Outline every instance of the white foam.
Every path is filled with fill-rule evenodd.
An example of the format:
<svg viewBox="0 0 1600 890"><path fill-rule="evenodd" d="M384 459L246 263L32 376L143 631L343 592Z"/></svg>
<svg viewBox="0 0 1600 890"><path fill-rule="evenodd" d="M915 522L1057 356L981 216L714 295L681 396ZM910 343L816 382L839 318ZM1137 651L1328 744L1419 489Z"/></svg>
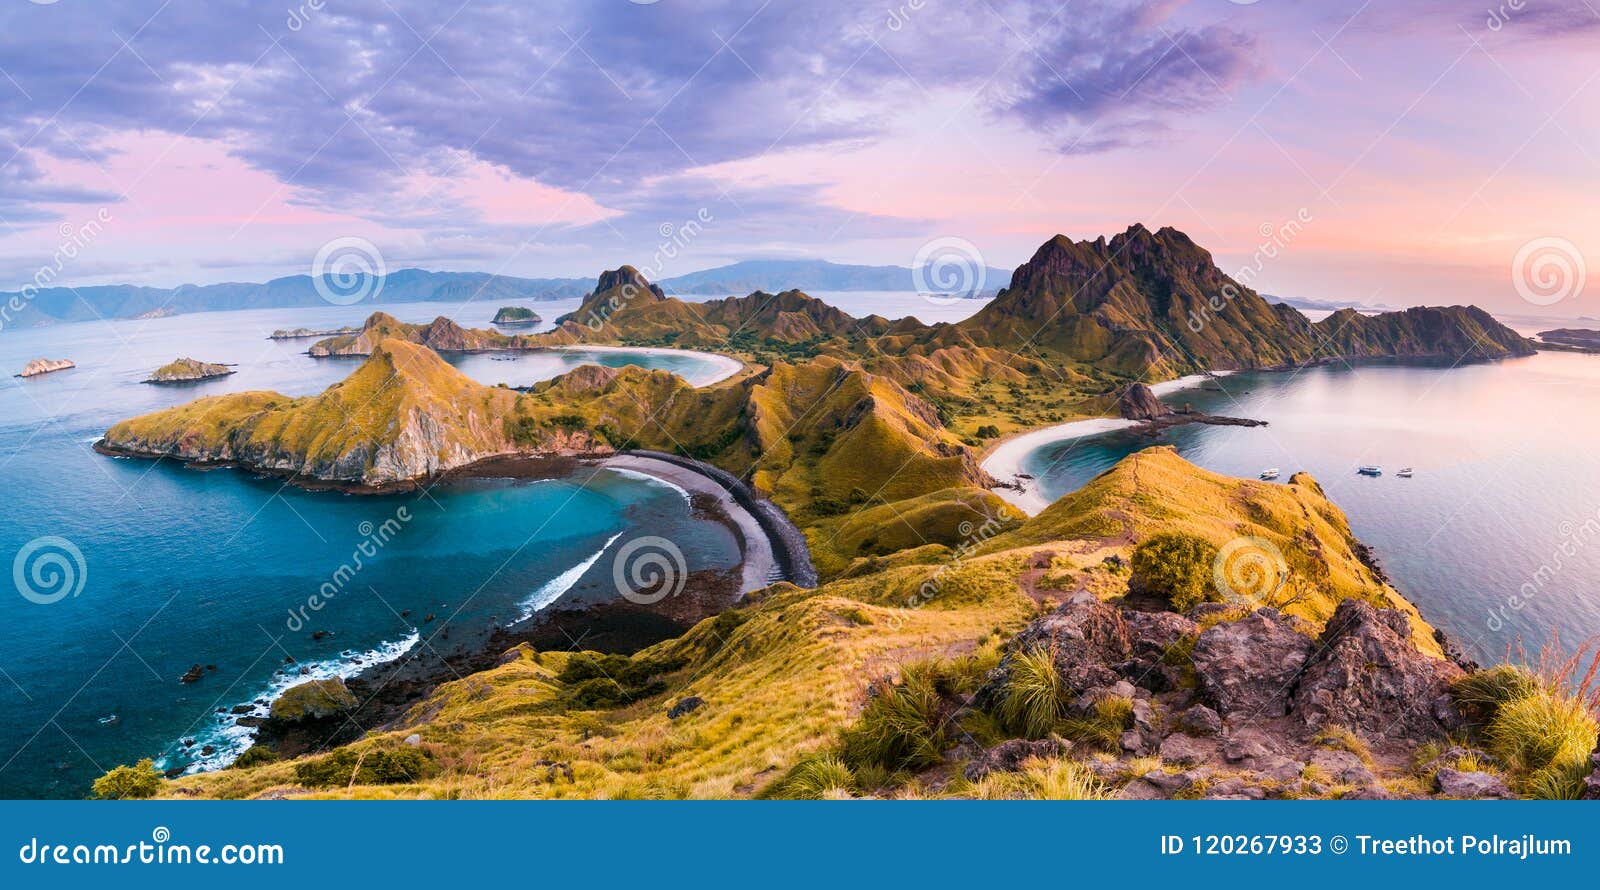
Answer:
<svg viewBox="0 0 1600 890"><path fill-rule="evenodd" d="M604 553L622 534L618 533L610 538L599 550L582 562L557 576L537 589L521 603L523 613L512 625L522 623L560 598L593 566Z"/></svg>
<svg viewBox="0 0 1600 890"><path fill-rule="evenodd" d="M686 502L693 502L688 490L666 479L640 471L611 465L605 467L612 472L674 490L682 496Z"/></svg>
<svg viewBox="0 0 1600 890"><path fill-rule="evenodd" d="M164 771L173 758L192 752L198 756L185 766L184 775L219 769L227 766L254 743L256 728L237 724L239 716L266 718L270 711L270 703L289 688L311 680L348 679L369 668L400 659L420 641L420 631L414 628L401 639L384 643L361 654L346 649L338 657L300 665L290 665L273 677L265 689L248 702L253 707L248 715L214 714L215 725L192 735L195 745L184 749L181 740L176 740L154 766ZM215 747L211 755L199 756L200 751L206 744ZM265 705L255 703L257 699L269 702Z"/></svg>

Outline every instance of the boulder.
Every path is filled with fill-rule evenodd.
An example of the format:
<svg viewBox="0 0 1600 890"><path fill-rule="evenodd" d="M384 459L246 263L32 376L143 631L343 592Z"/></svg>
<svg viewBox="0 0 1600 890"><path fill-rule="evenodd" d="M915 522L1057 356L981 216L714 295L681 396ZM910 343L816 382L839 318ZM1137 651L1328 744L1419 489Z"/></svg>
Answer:
<svg viewBox="0 0 1600 890"><path fill-rule="evenodd" d="M1216 755L1217 747L1215 743L1201 740L1184 734L1174 734L1163 740L1159 748L1159 755L1163 761L1182 766L1193 766L1208 762Z"/></svg>
<svg viewBox="0 0 1600 890"><path fill-rule="evenodd" d="M1438 770L1435 775L1434 784L1435 789L1440 795L1456 798L1487 798L1508 799L1515 796L1500 777L1490 773L1478 771L1462 771L1446 767Z"/></svg>
<svg viewBox="0 0 1600 890"><path fill-rule="evenodd" d="M1261 608L1239 621L1218 624L1200 634L1191 655L1202 695L1223 718L1255 719L1283 716L1288 710L1292 685L1311 654L1313 641L1294 630L1273 608Z"/></svg>
<svg viewBox="0 0 1600 890"><path fill-rule="evenodd" d="M1006 741L985 750L966 767L963 774L968 781L978 781L995 772L1010 772L1018 770L1025 761L1035 758L1058 758L1065 755L1071 746L1069 742L1058 738L1048 738L1037 740L1015 739Z"/></svg>
<svg viewBox="0 0 1600 890"><path fill-rule="evenodd" d="M1325 748L1314 752L1310 763L1325 772L1338 782L1343 784L1363 786L1375 784L1376 777L1361 757L1349 751Z"/></svg>
<svg viewBox="0 0 1600 890"><path fill-rule="evenodd" d="M997 703L1014 655L1041 650L1050 652L1059 678L1066 691L1076 697L1097 687L1110 686L1122 679L1111 665L1128 660L1130 652L1128 632L1120 610L1087 593L1079 592L1054 612L1032 623L1011 642L1008 653L977 695L977 702L984 707Z"/></svg>
<svg viewBox="0 0 1600 890"><path fill-rule="evenodd" d="M1398 610L1380 610L1361 600L1347 599L1338 605L1296 684L1290 707L1312 730L1334 725L1391 738L1422 740L1440 737L1464 724L1448 693L1449 684L1464 673L1455 664L1420 653L1415 646L1408 617Z"/></svg>
<svg viewBox="0 0 1600 890"><path fill-rule="evenodd" d="M1197 735L1215 735L1221 731L1223 725L1220 716L1212 709L1202 704L1196 704L1179 714L1176 719L1176 725L1183 731Z"/></svg>
<svg viewBox="0 0 1600 890"><path fill-rule="evenodd" d="M1172 410L1160 401L1149 387L1142 383L1130 383L1117 396L1116 408L1121 418L1133 420L1150 420L1172 413Z"/></svg>
<svg viewBox="0 0 1600 890"><path fill-rule="evenodd" d="M271 704L270 713L271 719L290 723L332 717L357 708L360 703L341 678L307 681L289 688Z"/></svg>
<svg viewBox="0 0 1600 890"><path fill-rule="evenodd" d="M681 699L671 706L667 713L668 718L674 720L691 713L706 703L699 695L691 695Z"/></svg>

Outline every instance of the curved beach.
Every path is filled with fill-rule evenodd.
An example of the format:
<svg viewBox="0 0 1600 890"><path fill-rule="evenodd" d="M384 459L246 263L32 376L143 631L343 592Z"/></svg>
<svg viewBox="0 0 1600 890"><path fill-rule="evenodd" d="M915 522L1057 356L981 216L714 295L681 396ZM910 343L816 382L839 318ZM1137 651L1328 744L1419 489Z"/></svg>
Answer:
<svg viewBox="0 0 1600 890"><path fill-rule="evenodd" d="M1026 458L1037 449L1052 443L1093 436L1137 426L1139 421L1100 416L1025 432L1000 440L981 461L982 469L1005 486L993 490L997 495L1030 516L1036 515L1052 503L1041 492L1035 479L1025 477L1023 467ZM1151 391L1160 396L1227 375L1232 372L1219 371L1206 374L1196 374L1150 385Z"/></svg>
<svg viewBox="0 0 1600 890"><path fill-rule="evenodd" d="M539 347L542 350L572 352L619 352L640 355L677 356L687 356L702 360L717 366L716 375L700 381L689 381L697 388L721 382L738 374L745 366L744 361L725 355L695 350L653 347L599 346L583 345Z"/></svg>
<svg viewBox="0 0 1600 890"><path fill-rule="evenodd" d="M659 452L631 451L604 459L600 465L612 470L649 476L678 488L686 493L699 493L715 497L737 529L742 555L741 595L760 589L780 579L802 586L816 586L817 580L804 537L780 509L725 471L691 459Z"/></svg>

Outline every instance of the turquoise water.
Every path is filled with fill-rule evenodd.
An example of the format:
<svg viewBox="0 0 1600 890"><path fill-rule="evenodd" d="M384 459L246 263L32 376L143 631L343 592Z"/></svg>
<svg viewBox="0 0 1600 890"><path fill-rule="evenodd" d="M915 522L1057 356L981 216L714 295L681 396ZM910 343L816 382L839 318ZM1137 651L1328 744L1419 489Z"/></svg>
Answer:
<svg viewBox="0 0 1600 890"><path fill-rule="evenodd" d="M1197 464L1226 474L1253 478L1267 467L1281 468L1283 482L1294 472L1309 471L1348 515L1355 534L1375 549L1396 585L1430 619L1481 660L1501 660L1519 642L1534 651L1557 632L1568 649L1600 633L1600 463L1594 452L1600 425L1594 406L1600 395L1600 356L1546 352L1530 358L1452 368L1383 365L1311 368L1295 373L1233 375L1219 381L1224 393L1192 389L1168 395L1164 401L1216 413L1267 420L1269 427L1253 428L1192 425L1169 431L1160 439ZM1049 499L1071 491L1150 441L1120 432L1041 446L1023 460L1023 471L1035 476ZM1365 463L1383 467L1384 475L1374 478L1355 474ZM1414 478L1397 478L1395 471L1410 465Z"/></svg>
<svg viewBox="0 0 1600 890"><path fill-rule="evenodd" d="M690 570L736 565L738 545L723 526L695 519L679 490L606 471L579 470L573 478L541 482L473 481L416 494L369 497L303 491L231 470L197 472L166 462L107 458L88 447L115 420L211 394L263 387L297 395L319 391L356 368L355 362L315 360L301 354L310 341L265 341L273 328L358 323L368 310L329 308L197 314L149 321L100 322L0 333L0 368L14 374L32 357L72 358L79 368L28 380L6 377L0 388L0 572L13 569L30 542L45 539L0 592L0 797L80 796L103 770L147 755L172 768L219 764L249 741L222 710L264 699L305 676L332 676L411 651L449 622L450 634L428 640L440 652L493 626L510 623L538 602L596 601L615 596L607 544L640 527L680 545ZM148 371L180 355L240 364L236 375L177 389L140 384ZM465 362L467 373L518 373L509 382L530 383L571 366L559 355L514 362ZM49 595L52 552L80 565L81 590L48 604L23 598L24 587ZM408 304L387 308L405 321L424 321L443 313L481 326L495 308ZM705 361L653 356L639 361L693 375L712 369ZM308 597L332 583L336 594L320 609L306 609ZM178 682L192 664L216 665L194 684ZM292 675L279 672L287 656L297 661ZM567 309L538 304L548 319ZM631 358L607 352L608 364Z"/></svg>

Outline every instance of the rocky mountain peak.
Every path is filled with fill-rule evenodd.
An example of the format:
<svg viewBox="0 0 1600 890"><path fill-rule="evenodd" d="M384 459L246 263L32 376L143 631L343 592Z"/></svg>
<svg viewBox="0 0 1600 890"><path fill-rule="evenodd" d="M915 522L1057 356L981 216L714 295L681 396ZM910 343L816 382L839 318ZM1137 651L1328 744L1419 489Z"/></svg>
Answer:
<svg viewBox="0 0 1600 890"><path fill-rule="evenodd" d="M651 294L657 299L664 299L665 295L660 287L648 281L643 274L630 265L624 265L616 269L602 272L598 278L594 294L598 295L620 288L632 286L641 296L644 292Z"/></svg>

